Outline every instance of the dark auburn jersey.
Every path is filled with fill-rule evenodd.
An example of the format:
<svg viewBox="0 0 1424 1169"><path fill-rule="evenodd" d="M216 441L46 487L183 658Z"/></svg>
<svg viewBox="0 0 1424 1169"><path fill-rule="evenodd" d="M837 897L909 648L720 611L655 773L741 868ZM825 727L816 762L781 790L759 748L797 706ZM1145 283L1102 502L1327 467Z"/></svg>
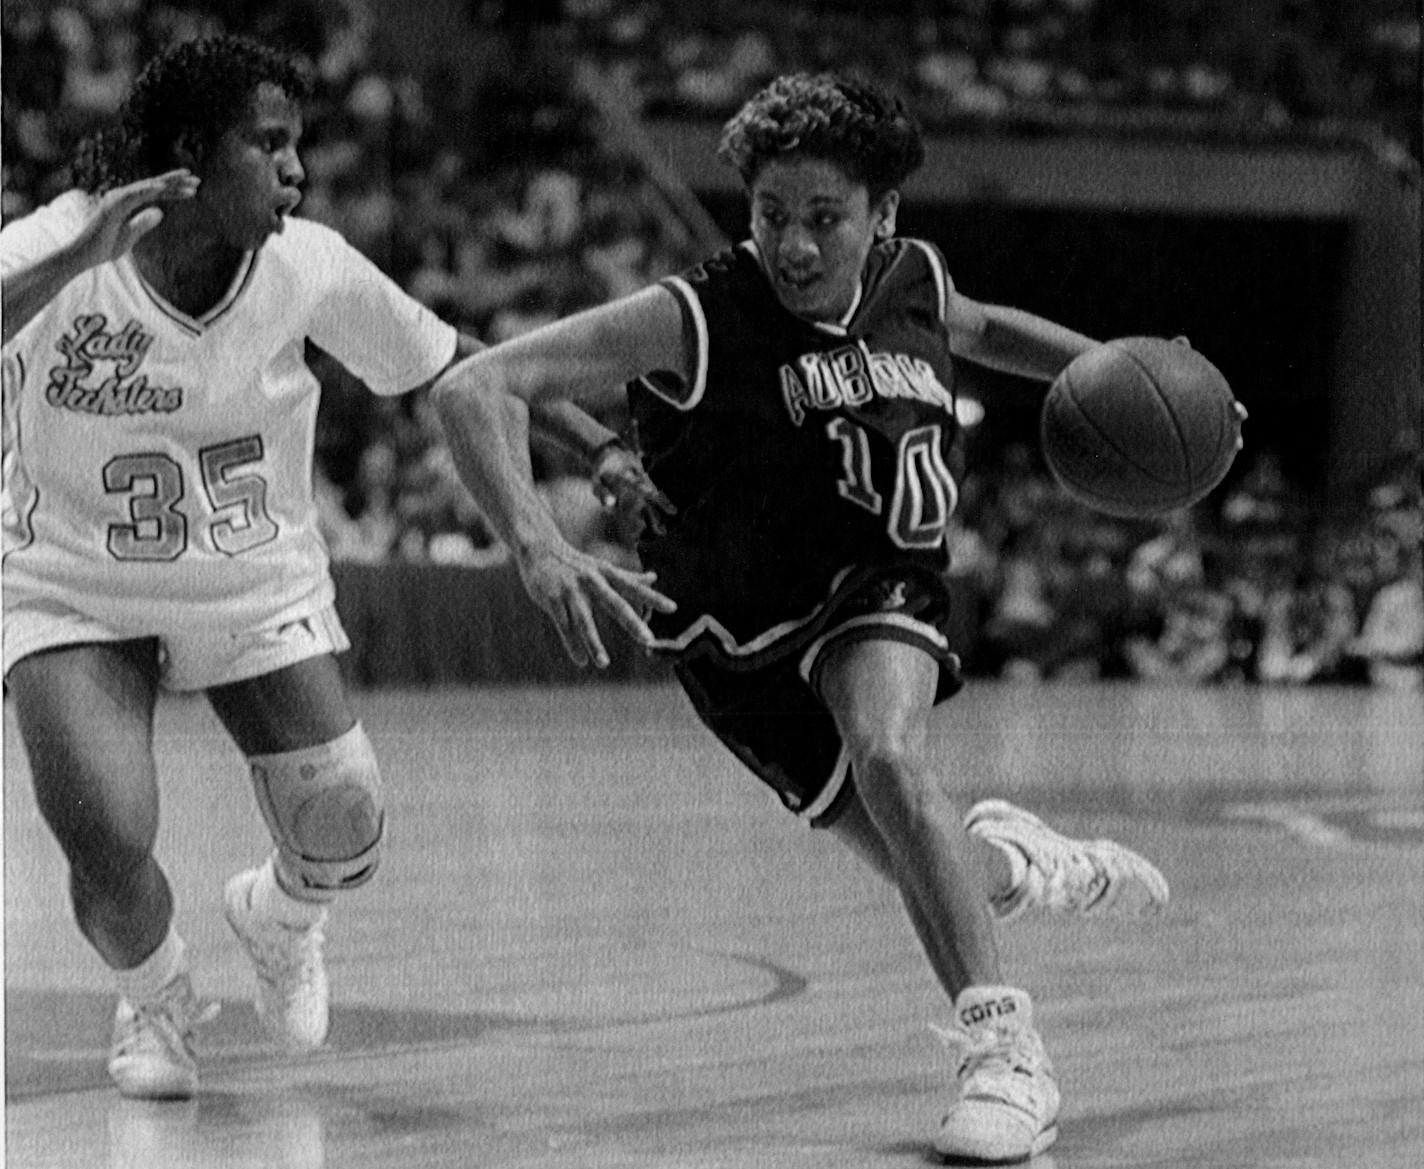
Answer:
<svg viewBox="0 0 1424 1169"><path fill-rule="evenodd" d="M678 509L661 536L645 535L640 548L646 566L658 572L658 587L679 602L678 612L652 619L661 649L681 651L705 634L734 655L750 653L794 630L827 599L843 570L898 565L938 579L947 567L945 528L959 496L948 457L956 432L952 365L944 320L951 285L941 253L925 240L891 239L872 248L855 304L842 324L812 323L784 309L764 274L754 244L745 242L662 284L677 296L692 345L695 373L691 380L656 373L629 386L630 405L647 470Z"/></svg>

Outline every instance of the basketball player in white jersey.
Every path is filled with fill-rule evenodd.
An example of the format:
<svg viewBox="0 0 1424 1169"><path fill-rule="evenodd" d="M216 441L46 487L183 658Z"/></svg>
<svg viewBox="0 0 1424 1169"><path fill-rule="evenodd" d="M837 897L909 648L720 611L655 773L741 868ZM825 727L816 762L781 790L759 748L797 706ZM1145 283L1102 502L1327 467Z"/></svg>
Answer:
<svg viewBox="0 0 1424 1169"><path fill-rule="evenodd" d="M116 976L119 996L108 1072L125 1096L182 1099L197 1089L191 1034L208 1011L194 994L167 879L152 854L159 810L151 725L159 690L202 691L249 763L259 806L276 846L266 862L228 882L224 909L257 969L257 1011L272 1035L295 1052L320 1046L329 1026L322 939L330 901L371 878L380 860L385 815L378 766L333 657L345 647L310 485L318 385L302 359L309 338L382 395L419 388L479 346L417 304L329 228L293 218L304 176L298 151L308 76L284 54L236 37L184 43L154 59L137 80L113 128L92 141L75 164L79 187L0 232L0 275L4 275L4 672L42 813L67 858L76 924ZM640 641L651 637L637 610L668 607L646 573L633 573L543 537L556 554L519 558L526 585L554 619L575 662L608 662L592 617L600 609ZM593 457L602 489L613 494L645 484L635 458L587 415L566 413L535 420ZM452 433L452 450L463 471L471 444Z"/></svg>

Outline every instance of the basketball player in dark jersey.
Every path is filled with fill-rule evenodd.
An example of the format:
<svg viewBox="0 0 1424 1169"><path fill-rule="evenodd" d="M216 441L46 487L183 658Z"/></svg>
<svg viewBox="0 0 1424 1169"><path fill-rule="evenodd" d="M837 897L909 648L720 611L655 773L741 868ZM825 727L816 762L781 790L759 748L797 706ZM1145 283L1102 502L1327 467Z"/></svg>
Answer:
<svg viewBox="0 0 1424 1169"><path fill-rule="evenodd" d="M923 159L918 131L897 99L843 79L797 75L776 79L728 122L719 153L739 170L750 200L751 238L684 274L485 351L462 365L466 390L450 382L435 392L453 433L488 444L465 461L486 511L534 581L542 558L558 555L517 452L500 448L502 428L472 424L482 412L564 397L595 408L610 405L626 385L639 445L657 492L628 475L620 502L643 509L648 523L638 550L678 610L651 616L655 649L672 656L677 675L703 722L796 814L836 835L897 888L932 967L954 1005L959 1090L933 1143L946 1156L1001 1162L1027 1158L1054 1141L1060 1096L1025 993L1002 977L991 921L1033 906L1082 912L1153 912L1167 902L1166 880L1144 859L1114 843L1069 841L1020 808L992 799L961 813L953 795L970 777L932 774L924 755L931 708L962 685L948 639L945 530L958 495L949 452L955 435L954 362L959 357L1047 381L1095 341L1025 312L973 302L956 291L934 244L894 236L900 185ZM586 619L529 589L561 626Z"/></svg>

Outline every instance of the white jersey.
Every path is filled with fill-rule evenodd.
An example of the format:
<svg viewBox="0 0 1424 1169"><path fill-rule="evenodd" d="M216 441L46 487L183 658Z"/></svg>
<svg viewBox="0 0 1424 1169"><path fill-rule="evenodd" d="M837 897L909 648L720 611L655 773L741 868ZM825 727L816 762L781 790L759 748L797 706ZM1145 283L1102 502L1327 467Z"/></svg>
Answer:
<svg viewBox="0 0 1424 1169"><path fill-rule="evenodd" d="M334 231L309 221L294 219L247 258L223 299L198 319L170 305L143 279L131 255L90 269L75 279L4 347L3 583L7 608L13 600L55 602L141 636L169 629L240 630L330 604L333 592L313 495L312 466L319 384L303 360L306 339L322 347L378 394L402 393L434 377L455 354L456 331L411 298ZM0 232L0 279L76 237L94 206L90 196L71 191Z"/></svg>

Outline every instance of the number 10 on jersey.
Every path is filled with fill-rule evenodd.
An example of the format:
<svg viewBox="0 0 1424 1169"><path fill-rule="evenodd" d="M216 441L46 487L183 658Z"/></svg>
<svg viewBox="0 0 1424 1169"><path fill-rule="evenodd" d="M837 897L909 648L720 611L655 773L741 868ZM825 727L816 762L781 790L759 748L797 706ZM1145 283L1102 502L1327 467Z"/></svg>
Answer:
<svg viewBox="0 0 1424 1169"><path fill-rule="evenodd" d="M888 535L897 546L908 549L932 549L942 542L948 521L958 502L958 486L941 452L941 426L929 424L906 431L899 440L887 522ZM869 436L861 426L839 415L827 423L826 434L840 446L842 475L836 486L841 497L877 516L886 514L885 497L873 480Z"/></svg>

